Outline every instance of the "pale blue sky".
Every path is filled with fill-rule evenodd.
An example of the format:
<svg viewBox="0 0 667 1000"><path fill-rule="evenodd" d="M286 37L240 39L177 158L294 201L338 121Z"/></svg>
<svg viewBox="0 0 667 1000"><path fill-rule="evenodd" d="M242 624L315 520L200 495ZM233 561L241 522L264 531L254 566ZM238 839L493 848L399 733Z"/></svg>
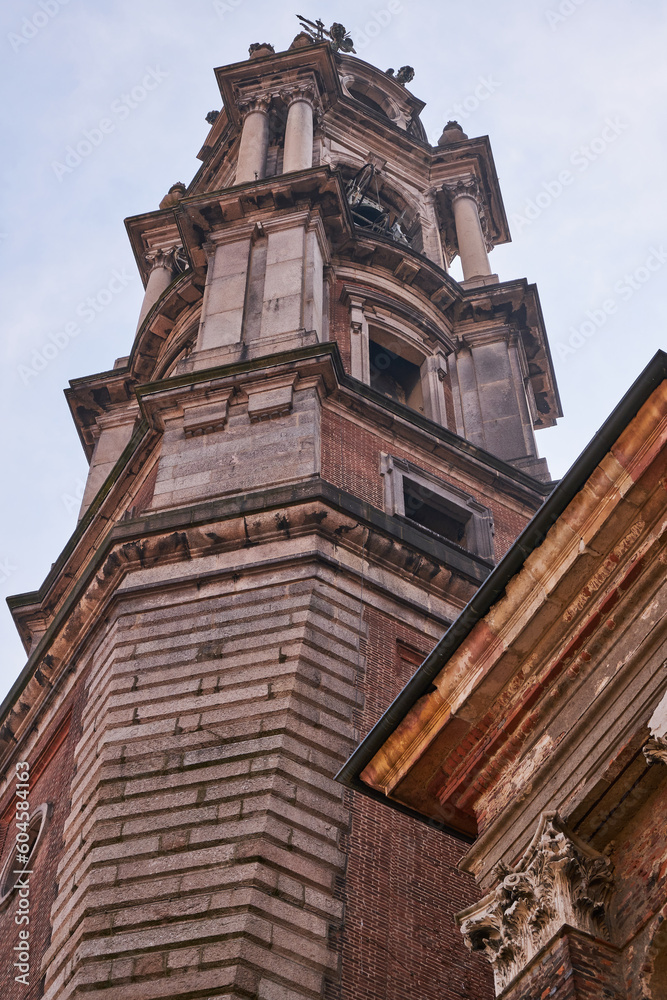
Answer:
<svg viewBox="0 0 667 1000"><path fill-rule="evenodd" d="M659 0L476 0L455 4L399 0L300 0L294 12L264 0L67 0L7 0L0 11L3 158L0 257L3 284L2 351L3 458L2 535L0 542L0 698L26 661L4 601L7 595L37 588L76 524L75 497L85 477L85 460L62 393L69 379L107 369L130 350L142 293L122 219L154 208L175 180L189 181L200 164L195 155L207 135L206 112L221 106L212 68L246 58L249 43L263 40L285 49L299 29L294 13L344 22L355 38L359 56L383 68L412 64L417 72L409 89L428 104L422 119L434 144L447 118L458 117L468 135L490 135L514 243L495 250L491 259L502 280L524 276L538 284L566 415L557 429L540 433L538 441L555 477L563 474L656 350L667 347L665 280L667 273L664 180L667 151L666 6ZM64 172L66 151L104 120L110 122L89 155Z"/></svg>

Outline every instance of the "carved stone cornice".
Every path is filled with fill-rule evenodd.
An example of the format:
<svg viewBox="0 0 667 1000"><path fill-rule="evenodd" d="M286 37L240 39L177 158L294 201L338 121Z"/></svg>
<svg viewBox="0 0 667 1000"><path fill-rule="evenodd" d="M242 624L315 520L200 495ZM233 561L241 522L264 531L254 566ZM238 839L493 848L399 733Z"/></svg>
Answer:
<svg viewBox="0 0 667 1000"><path fill-rule="evenodd" d="M608 857L594 850L570 831L556 813L543 813L532 842L517 865L511 869L503 864L497 866L498 886L478 903L457 915L456 919L468 948L485 956L493 967L496 993L500 993L521 973L534 957L565 924L598 937L608 937L607 919L609 902L613 887L612 865Z"/></svg>
<svg viewBox="0 0 667 1000"><path fill-rule="evenodd" d="M163 268L168 269L176 273L182 273L188 268L188 260L186 254L182 245L178 244L168 248L159 248L151 250L145 254L145 259L149 266L151 272L157 268Z"/></svg>

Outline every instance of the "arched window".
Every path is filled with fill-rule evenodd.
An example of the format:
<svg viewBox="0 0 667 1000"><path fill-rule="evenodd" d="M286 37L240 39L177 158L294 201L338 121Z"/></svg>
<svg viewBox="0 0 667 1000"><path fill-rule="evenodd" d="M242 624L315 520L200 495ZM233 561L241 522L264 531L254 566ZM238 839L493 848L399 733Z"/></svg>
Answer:
<svg viewBox="0 0 667 1000"><path fill-rule="evenodd" d="M0 909L8 903L23 869L30 869L31 865L41 841L50 811L49 803L43 803L31 813L26 833L27 838L28 851L20 856L25 859L25 864L18 863L17 859L16 842L13 834L15 829L10 824L9 837L9 851L0 874Z"/></svg>
<svg viewBox="0 0 667 1000"><path fill-rule="evenodd" d="M438 344L437 335L430 333L426 322L419 324L400 317L383 295L374 303L370 293L368 299L349 293L351 329L350 367L352 375L385 397L414 411L443 426L447 427L447 408L444 384L447 375L446 346Z"/></svg>

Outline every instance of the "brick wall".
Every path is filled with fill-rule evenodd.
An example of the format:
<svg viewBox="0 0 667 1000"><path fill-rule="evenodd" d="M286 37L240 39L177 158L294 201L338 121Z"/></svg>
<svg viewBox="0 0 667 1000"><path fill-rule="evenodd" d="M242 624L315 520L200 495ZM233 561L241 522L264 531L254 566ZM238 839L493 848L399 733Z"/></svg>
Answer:
<svg viewBox="0 0 667 1000"><path fill-rule="evenodd" d="M421 469L457 486L489 508L494 520L494 543L496 560L500 559L523 529L536 508L523 507L516 501L504 501L497 491L475 482L455 468L444 471L416 449L410 450L390 437L373 432L351 418L325 407L322 413L321 429L322 437L322 475L325 480L369 502L380 509L385 508L383 479L380 470L382 452L412 463Z"/></svg>
<svg viewBox="0 0 667 1000"><path fill-rule="evenodd" d="M474 880L456 869L466 844L356 793L352 793L351 825L346 841L348 860L344 889L345 917L342 948L343 972L341 996L347 1000L459 1000L483 1000L494 996L491 969L486 961L469 953L454 922L454 914L480 897ZM363 686L364 701L357 714L360 734L368 731L415 670L418 663L428 651L423 636L389 616L367 606L364 617L368 628L366 647L366 671Z"/></svg>
<svg viewBox="0 0 667 1000"><path fill-rule="evenodd" d="M667 936L663 929L667 913L667 840L664 833L667 828L667 768L661 762L653 765L652 779L664 775L662 783L639 809L634 810L630 820L620 833L615 836L611 858L614 864L614 879L616 890L613 898L611 915L615 938L623 949L622 962L628 997L632 1000L643 1000L647 997L663 1000L653 979L655 967L667 953Z"/></svg>
<svg viewBox="0 0 667 1000"><path fill-rule="evenodd" d="M618 974L618 950L612 945L565 927L561 933L541 952L522 975L509 986L503 995L503 1000L578 1000L625 1000L625 994L621 986Z"/></svg>
<svg viewBox="0 0 667 1000"><path fill-rule="evenodd" d="M30 766L30 810L46 802L51 808L39 843L31 860L29 924L15 924L17 893L13 892L0 914L0 996L5 1000L35 1000L43 995L43 978L39 963L50 941L51 929L50 912L57 892L57 865L62 848L63 830L70 808L69 788L72 775L74 747L80 727L80 716L83 690L80 686L64 704L54 724L37 743L35 749L27 755ZM16 833L14 783L12 771L8 789L2 799L0 824L1 866L13 851ZM17 971L12 967L16 957L14 949L19 942L19 929L29 930L30 961L29 986L14 981Z"/></svg>

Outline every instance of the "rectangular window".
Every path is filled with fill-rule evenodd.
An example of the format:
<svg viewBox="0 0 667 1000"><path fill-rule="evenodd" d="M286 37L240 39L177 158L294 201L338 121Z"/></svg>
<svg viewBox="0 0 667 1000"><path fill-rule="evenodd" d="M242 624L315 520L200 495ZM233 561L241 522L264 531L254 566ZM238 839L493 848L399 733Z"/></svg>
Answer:
<svg viewBox="0 0 667 1000"><path fill-rule="evenodd" d="M436 534L441 538L471 553L487 560L494 560L493 521L491 513L486 507L455 485L446 482L407 461L384 454L381 469L385 484L385 508L387 513L404 518Z"/></svg>

